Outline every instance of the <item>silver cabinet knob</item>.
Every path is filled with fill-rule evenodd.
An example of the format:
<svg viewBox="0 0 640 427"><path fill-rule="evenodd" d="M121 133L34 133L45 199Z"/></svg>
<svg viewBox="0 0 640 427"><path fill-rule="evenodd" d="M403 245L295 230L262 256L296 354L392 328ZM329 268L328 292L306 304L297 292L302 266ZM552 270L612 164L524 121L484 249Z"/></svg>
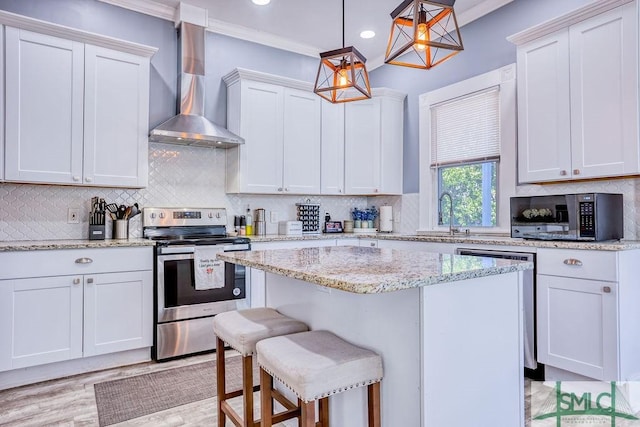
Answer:
<svg viewBox="0 0 640 427"><path fill-rule="evenodd" d="M80 177L78 176L73 176L73 181L78 182L80 181Z"/></svg>
<svg viewBox="0 0 640 427"><path fill-rule="evenodd" d="M155 213L151 213L150 216L150 218L154 219L156 218L156 214Z"/></svg>
<svg viewBox="0 0 640 427"><path fill-rule="evenodd" d="M338 193L342 193L342 189L338 189Z"/></svg>
<svg viewBox="0 0 640 427"><path fill-rule="evenodd" d="M210 212L208 215L208 218L211 218L209 219L213 218L213 213Z"/></svg>
<svg viewBox="0 0 640 427"><path fill-rule="evenodd" d="M283 188L281 187L277 189L278 192L282 192L283 190Z"/></svg>
<svg viewBox="0 0 640 427"><path fill-rule="evenodd" d="M82 257L75 260L75 263L80 264L89 264L93 262L94 261L90 258L86 257Z"/></svg>
<svg viewBox="0 0 640 427"><path fill-rule="evenodd" d="M165 215L162 211L160 214L159 212L159 218L163 219L164 217L165 219Z"/></svg>
<svg viewBox="0 0 640 427"><path fill-rule="evenodd" d="M371 247L375 247L376 245L376 243L372 242L370 244Z"/></svg>
<svg viewBox="0 0 640 427"><path fill-rule="evenodd" d="M611 293L611 287L607 286L604 286L603 289L602 289L604 293Z"/></svg>
<svg viewBox="0 0 640 427"><path fill-rule="evenodd" d="M73 284L76 285L80 284L81 280L80 278L74 278L73 280Z"/></svg>
<svg viewBox="0 0 640 427"><path fill-rule="evenodd" d="M85 181L90 183L91 182L93 181L92 177L85 177Z"/></svg>
<svg viewBox="0 0 640 427"><path fill-rule="evenodd" d="M574 175L578 175L580 174L580 170L578 169L574 169L573 172Z"/></svg>
<svg viewBox="0 0 640 427"><path fill-rule="evenodd" d="M567 171L565 170L561 170L560 173L561 176L565 176L567 175Z"/></svg>
<svg viewBox="0 0 640 427"><path fill-rule="evenodd" d="M87 284L93 284L94 280L93 278L87 278Z"/></svg>
<svg viewBox="0 0 640 427"><path fill-rule="evenodd" d="M562 262L566 265L577 266L582 266L583 264L581 260L571 258L570 259L566 259Z"/></svg>

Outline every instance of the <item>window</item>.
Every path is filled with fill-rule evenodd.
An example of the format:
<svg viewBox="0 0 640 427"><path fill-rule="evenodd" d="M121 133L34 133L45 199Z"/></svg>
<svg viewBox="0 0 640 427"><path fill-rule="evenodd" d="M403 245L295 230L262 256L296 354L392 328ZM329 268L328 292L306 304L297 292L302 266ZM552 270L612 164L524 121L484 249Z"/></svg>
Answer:
<svg viewBox="0 0 640 427"><path fill-rule="evenodd" d="M497 200L496 202L497 170L500 157L499 118L499 87L493 87L488 90L468 95L431 106L431 167L436 173L439 217L438 225L449 225L450 221L456 227L495 227L497 222L496 214ZM448 193L451 199L445 207L443 193ZM448 218L453 210L453 218Z"/></svg>
<svg viewBox="0 0 640 427"><path fill-rule="evenodd" d="M515 64L497 70L424 94L420 98L420 231L449 229L451 206L453 203L453 226L463 228L502 231L508 231L509 197L515 193L515 146L516 142L515 89Z"/></svg>

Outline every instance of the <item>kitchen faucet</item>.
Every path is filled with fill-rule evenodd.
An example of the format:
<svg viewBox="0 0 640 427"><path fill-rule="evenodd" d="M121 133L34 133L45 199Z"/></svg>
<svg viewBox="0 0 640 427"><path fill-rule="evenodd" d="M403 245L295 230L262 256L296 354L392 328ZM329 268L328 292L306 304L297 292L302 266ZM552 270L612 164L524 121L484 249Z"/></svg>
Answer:
<svg viewBox="0 0 640 427"><path fill-rule="evenodd" d="M442 205L442 201L446 195L449 199L450 204L449 215L449 235L453 236L459 229L453 227L454 214L453 203L452 195L448 192L443 192L439 198L439 223L443 224Z"/></svg>

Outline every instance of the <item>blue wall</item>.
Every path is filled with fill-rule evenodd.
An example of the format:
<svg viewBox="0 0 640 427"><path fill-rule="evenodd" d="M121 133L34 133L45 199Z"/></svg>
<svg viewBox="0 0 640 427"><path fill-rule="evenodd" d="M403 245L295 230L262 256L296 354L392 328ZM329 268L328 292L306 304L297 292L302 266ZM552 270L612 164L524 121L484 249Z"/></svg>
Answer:
<svg viewBox="0 0 640 427"><path fill-rule="evenodd" d="M419 189L418 95L500 67L516 61L516 47L507 41L506 37L588 3L593 0L515 0L506 6L461 28L465 50L448 61L428 71L385 65L370 72L372 85L393 88L407 93L404 145L404 193L416 193ZM118 38L158 47L158 51L151 62L150 113L150 128L176 114L177 62L177 38L173 23L93 0L0 0L0 9ZM317 71L318 59L284 51L212 33L207 33L207 69L205 115L223 126L226 122L226 89L221 77L236 67L241 67L313 82Z"/></svg>
<svg viewBox="0 0 640 427"><path fill-rule="evenodd" d="M516 61L516 46L507 41L506 37L584 5L593 0L517 0L463 27L461 33L465 50L442 64L428 71L390 65L384 65L370 72L372 86L390 87L407 93L404 135L404 193L414 193L419 191L419 141L418 136L419 128L418 99L419 95L503 66Z"/></svg>

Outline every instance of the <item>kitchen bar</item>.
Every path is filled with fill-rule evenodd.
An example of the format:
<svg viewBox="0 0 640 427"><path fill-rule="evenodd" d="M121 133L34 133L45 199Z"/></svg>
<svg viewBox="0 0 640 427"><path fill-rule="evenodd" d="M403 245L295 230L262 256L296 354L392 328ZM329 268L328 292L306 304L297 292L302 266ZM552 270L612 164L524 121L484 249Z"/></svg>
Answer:
<svg viewBox="0 0 640 427"><path fill-rule="evenodd" d="M532 268L532 263L434 253L358 247L310 247L312 248L257 251L219 254L219 259L252 268L252 283L259 283L255 276L264 274L266 305L308 324L311 328L328 330L357 345L371 349L382 355L385 374L382 384L382 425L449 426L487 425L511 427L524 424L522 337L522 271ZM332 398L331 422L336 425L365 426L366 415L351 408L364 408L365 391L356 389ZM505 409L495 411L496 404Z"/></svg>

